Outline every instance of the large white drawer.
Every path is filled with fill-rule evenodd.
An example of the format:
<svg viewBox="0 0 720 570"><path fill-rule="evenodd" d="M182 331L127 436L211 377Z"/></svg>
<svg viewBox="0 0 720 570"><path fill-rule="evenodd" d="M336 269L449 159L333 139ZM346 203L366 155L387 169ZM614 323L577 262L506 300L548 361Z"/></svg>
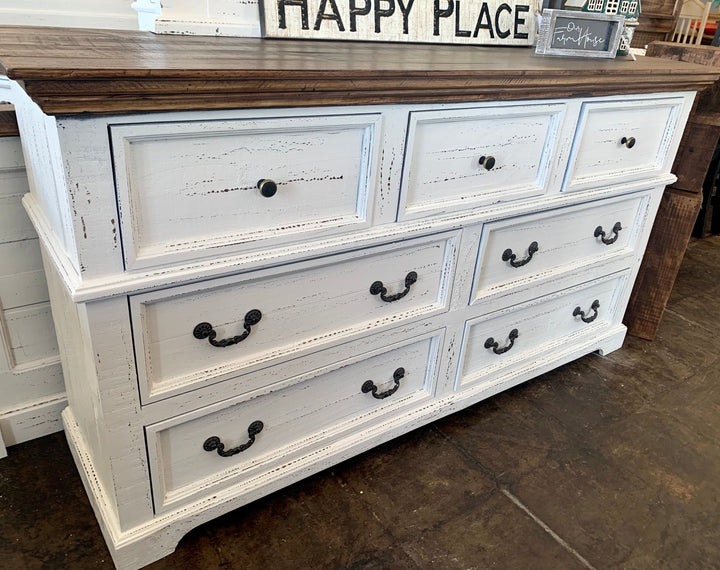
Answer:
<svg viewBox="0 0 720 570"><path fill-rule="evenodd" d="M369 226L380 135L381 114L243 120L182 122L115 125L110 127L126 267L132 269L229 252L253 249ZM274 181L276 192L270 184L259 188L260 180Z"/></svg>
<svg viewBox="0 0 720 570"><path fill-rule="evenodd" d="M669 172L672 164L671 146L676 133L676 126L685 101L682 97L662 98L583 103L576 135L564 184L564 191L574 191L646 178Z"/></svg>
<svg viewBox="0 0 720 570"><path fill-rule="evenodd" d="M141 391L143 403L235 376L243 369L250 371L280 358L289 358L392 326L404 321L429 316L446 310L455 262L457 232L452 232L258 272L132 296L130 302ZM261 375L247 380L247 391L256 388Z"/></svg>
<svg viewBox="0 0 720 570"><path fill-rule="evenodd" d="M155 503L158 512L199 494L207 494L220 487L246 481L249 490L265 477L282 476L284 471L292 471L297 461L312 454L319 448L331 445L348 432L389 413L398 413L431 398L434 391L437 355L443 335L435 332L418 339L334 364L299 377L302 381L284 389L251 399L236 398L148 426L146 430ZM297 367L300 371L304 366L299 362Z"/></svg>
<svg viewBox="0 0 720 570"><path fill-rule="evenodd" d="M545 193L549 184L553 162L556 154L558 134L566 108L565 104L529 104L518 106L411 112L401 193L401 219L513 200Z"/></svg>
<svg viewBox="0 0 720 570"><path fill-rule="evenodd" d="M576 338L589 336L619 321L623 316L616 311L620 297L625 290L628 274L624 272L510 308L466 322L462 352L456 388L460 389L478 382L492 382L497 374L510 368L517 369L528 358L552 360L552 349L546 348L561 339L566 346Z"/></svg>
<svg viewBox="0 0 720 570"><path fill-rule="evenodd" d="M650 194L645 192L509 219L487 224L483 227L470 303L474 304L494 295L507 293L513 289L527 286L534 282L550 279L564 272L572 271L610 258L626 256L629 265L645 220Z"/></svg>

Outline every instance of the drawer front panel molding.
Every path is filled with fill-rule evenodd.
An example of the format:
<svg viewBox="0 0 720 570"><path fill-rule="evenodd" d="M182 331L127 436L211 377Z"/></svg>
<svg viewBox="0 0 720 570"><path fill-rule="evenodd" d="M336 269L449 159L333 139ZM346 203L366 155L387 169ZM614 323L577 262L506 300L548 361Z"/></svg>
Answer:
<svg viewBox="0 0 720 570"><path fill-rule="evenodd" d="M631 101L589 102L584 103L580 116L577 136L575 141L565 182L565 191L574 191L649 177L669 170L679 141L677 132L679 116L683 109L683 98L660 98Z"/></svg>
<svg viewBox="0 0 720 570"><path fill-rule="evenodd" d="M552 177L560 130L566 113L566 104L548 104L452 110L411 112L401 197L401 220L447 211L541 195L548 190Z"/></svg>
<svg viewBox="0 0 720 570"><path fill-rule="evenodd" d="M500 316L490 315L467 322L459 375L458 390L474 383L492 381L499 371L519 365L530 358L552 358L548 345L563 338L568 343L577 342L577 337L597 335L598 330L620 322L623 313L617 310L618 302L625 290L627 282L627 272L619 275L587 284L553 295L534 300L517 307L504 310Z"/></svg>
<svg viewBox="0 0 720 570"><path fill-rule="evenodd" d="M179 392L222 380L244 369L250 369L335 343L347 341L361 334L395 325L405 320L422 318L447 310L456 254L456 232L367 250L360 253L326 258L313 264L304 263L258 273L134 296L130 300L135 336L138 365L143 401L147 402ZM194 334L201 323L208 333L212 329L216 336ZM258 388L254 380L248 379L247 389Z"/></svg>
<svg viewBox="0 0 720 570"><path fill-rule="evenodd" d="M435 334L402 346L395 346L373 355L362 355L308 375L304 382L255 398L238 398L149 426L147 431L156 508L161 511L199 494L206 493L224 485L237 483L264 470L281 468L301 455L310 453L322 446L389 413L398 414L410 406L420 405L433 395L438 351L441 345L441 335ZM216 436L224 447L224 456L207 440ZM374 397L372 390L364 390L365 383L372 383L379 397Z"/></svg>
<svg viewBox="0 0 720 570"><path fill-rule="evenodd" d="M160 123L119 125L110 128L127 268L134 269L210 255L217 255L221 248L250 250L341 231L358 230L370 226L381 114L326 117L305 117L225 121Z"/></svg>
<svg viewBox="0 0 720 570"><path fill-rule="evenodd" d="M573 271L612 258L625 258L625 267L633 262L633 254L644 223L650 197L647 192L557 210L490 223L483 228L471 301L471 305L499 292L506 294L512 288L526 287L531 283L550 278L560 273Z"/></svg>

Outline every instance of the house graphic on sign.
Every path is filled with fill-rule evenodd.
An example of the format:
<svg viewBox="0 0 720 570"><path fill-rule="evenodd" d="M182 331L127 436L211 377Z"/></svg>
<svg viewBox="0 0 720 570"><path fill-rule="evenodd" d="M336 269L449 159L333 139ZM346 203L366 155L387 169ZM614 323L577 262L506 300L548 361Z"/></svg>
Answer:
<svg viewBox="0 0 720 570"><path fill-rule="evenodd" d="M591 13L601 13L625 16L626 21L637 21L641 12L641 8L639 0L565 0L563 3L563 9L570 10L576 10Z"/></svg>

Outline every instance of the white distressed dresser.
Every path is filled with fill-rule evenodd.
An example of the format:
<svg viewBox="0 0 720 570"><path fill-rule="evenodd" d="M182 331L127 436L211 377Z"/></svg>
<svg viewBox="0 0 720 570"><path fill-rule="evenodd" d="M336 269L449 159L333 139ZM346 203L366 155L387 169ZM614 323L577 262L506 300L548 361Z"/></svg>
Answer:
<svg viewBox="0 0 720 570"><path fill-rule="evenodd" d="M183 533L201 523L367 449L590 352L618 350L626 333L621 319L664 186L675 179L669 171L696 91L718 78L711 70L663 60L597 61L538 58L529 50L159 37L144 33L2 28L0 32L0 61L7 76L17 81L15 97L31 192L23 201L41 239L69 401L64 420L68 441L117 567L134 569L172 552Z"/></svg>

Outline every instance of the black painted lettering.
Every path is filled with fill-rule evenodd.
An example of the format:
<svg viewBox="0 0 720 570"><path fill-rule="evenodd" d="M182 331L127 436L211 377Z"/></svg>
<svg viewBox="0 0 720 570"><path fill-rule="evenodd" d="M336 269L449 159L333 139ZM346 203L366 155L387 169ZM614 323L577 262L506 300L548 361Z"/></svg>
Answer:
<svg viewBox="0 0 720 570"><path fill-rule="evenodd" d="M470 37L471 33L470 30L464 30L460 29L460 16L461 12L460 7L460 0L456 0L455 5L455 37Z"/></svg>
<svg viewBox="0 0 720 570"><path fill-rule="evenodd" d="M408 35L409 31L409 25L408 20L410 11L412 8L414 0L408 0L407 7L403 0L398 0L398 4L402 13L403 19L403 33Z"/></svg>
<svg viewBox="0 0 720 570"><path fill-rule="evenodd" d="M440 6L440 0L434 0L434 27L433 36L439 36L440 34L439 28L440 18L446 18L451 16L453 12L454 6L453 0L447 0L447 7L441 11Z"/></svg>
<svg viewBox="0 0 720 570"><path fill-rule="evenodd" d="M279 29L286 29L286 17L285 10L286 6L297 6L301 7L302 29L307 30L309 29L308 10L307 0L278 0L278 13Z"/></svg>
<svg viewBox="0 0 720 570"><path fill-rule="evenodd" d="M473 37L477 38L481 29L485 29L489 31L489 38L495 38L494 33L492 25L491 18L487 2L483 2L478 18L476 26L474 32Z"/></svg>
<svg viewBox="0 0 720 570"><path fill-rule="evenodd" d="M530 7L526 5L517 5L515 9L514 37L520 39L528 39L528 32L519 32L518 30L519 26L525 25L526 19L520 17L521 13L526 13L530 11Z"/></svg>
<svg viewBox="0 0 720 570"><path fill-rule="evenodd" d="M501 30L500 23L500 15L502 11L507 11L512 18L512 11L511 7L507 4L503 2L498 8L495 15L495 29L499 38L507 38L510 34L510 27L506 30Z"/></svg>
<svg viewBox="0 0 720 570"><path fill-rule="evenodd" d="M389 17L393 15L395 11L395 0L374 0L375 33L381 33L381 17ZM383 9L381 6L382 2L387 2L387 8Z"/></svg>
<svg viewBox="0 0 720 570"><path fill-rule="evenodd" d="M345 28L338 9L335 0L321 0L318 10L317 18L313 29L317 32L320 28L323 20L334 21L336 22L340 32L344 32ZM329 14L325 13L328 1L329 1L333 13Z"/></svg>
<svg viewBox="0 0 720 570"><path fill-rule="evenodd" d="M350 32L357 32L357 26L356 24L358 16L364 16L370 13L371 7L371 0L364 0L364 8L359 8L355 0L349 0L350 20Z"/></svg>

